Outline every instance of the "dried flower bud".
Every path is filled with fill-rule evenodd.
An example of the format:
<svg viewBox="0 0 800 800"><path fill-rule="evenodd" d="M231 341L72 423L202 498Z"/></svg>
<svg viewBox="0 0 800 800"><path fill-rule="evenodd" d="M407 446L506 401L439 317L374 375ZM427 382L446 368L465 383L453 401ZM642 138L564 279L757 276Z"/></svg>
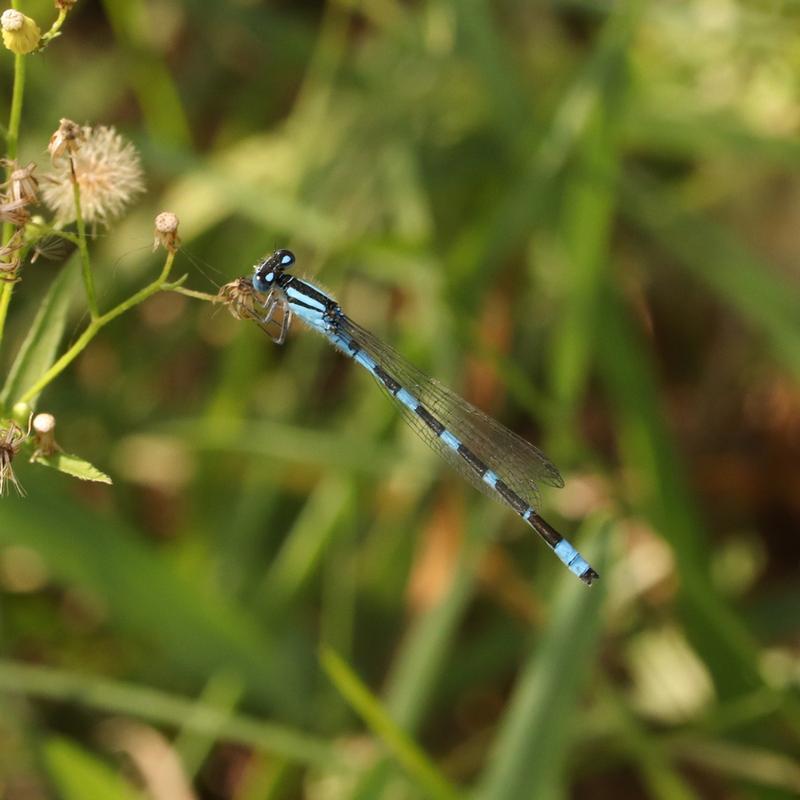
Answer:
<svg viewBox="0 0 800 800"><path fill-rule="evenodd" d="M33 174L36 168L35 162L31 162L25 167L20 167L14 159L2 159L0 163L4 164L10 171L9 179L2 185L8 187L10 200L22 200L26 203L37 203L37 198L38 181Z"/></svg>
<svg viewBox="0 0 800 800"><path fill-rule="evenodd" d="M180 239L178 235L178 231L179 221L177 216L171 212L166 211L158 214L155 219L155 234L153 250L157 249L159 245L163 246L165 249L174 254L180 244Z"/></svg>
<svg viewBox="0 0 800 800"><path fill-rule="evenodd" d="M26 208L27 202L21 199L17 200L13 200L3 195L0 195L0 222L8 222L15 226L22 227L29 221L30 215Z"/></svg>
<svg viewBox="0 0 800 800"><path fill-rule="evenodd" d="M35 435L36 445L36 450L33 458L40 456L49 457L61 449L55 440L55 427L56 423L55 418L52 414L46 413L40 413L33 417L32 426Z"/></svg>
<svg viewBox="0 0 800 800"><path fill-rule="evenodd" d="M38 47L41 36L41 32L35 21L15 9L9 9L0 14L0 23L4 45L15 54L28 54Z"/></svg>
<svg viewBox="0 0 800 800"><path fill-rule="evenodd" d="M6 495L8 485L13 485L21 496L25 494L15 475L12 465L14 458L18 455L27 435L16 422L8 421L0 430L0 496Z"/></svg>
<svg viewBox="0 0 800 800"><path fill-rule="evenodd" d="M238 320L252 320L272 337L275 332L269 328L270 324L275 324L264 318L265 312L263 296L258 295L249 277L240 277L226 284L220 288L216 297L216 301L224 304L232 316Z"/></svg>
<svg viewBox="0 0 800 800"><path fill-rule="evenodd" d="M55 0L55 8L61 11L67 11L71 10L74 6L78 0Z"/></svg>
<svg viewBox="0 0 800 800"><path fill-rule="evenodd" d="M51 159L55 161L66 153L71 155L75 153L85 139L87 131L83 127L68 119L62 118L60 121L59 127L52 135L48 147Z"/></svg>

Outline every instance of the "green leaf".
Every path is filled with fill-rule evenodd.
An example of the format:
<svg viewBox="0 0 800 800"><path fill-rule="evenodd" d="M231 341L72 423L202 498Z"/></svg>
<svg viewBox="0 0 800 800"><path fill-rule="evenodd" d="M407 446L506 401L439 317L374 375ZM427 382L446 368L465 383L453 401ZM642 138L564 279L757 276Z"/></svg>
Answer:
<svg viewBox="0 0 800 800"><path fill-rule="evenodd" d="M547 632L535 648L519 679L493 747L488 768L476 796L482 800L516 800L520 798L549 798L558 796L571 732L579 722L577 708L582 681L591 664L601 617L599 613L604 594L604 581L589 590L572 576L564 574ZM591 560L598 565L601 574L607 574L605 556L609 527L607 523L602 525Z"/></svg>
<svg viewBox="0 0 800 800"><path fill-rule="evenodd" d="M59 452L50 456L38 455L33 458L32 462L51 468L80 479L111 484L112 480L110 476L99 470L86 460L74 455Z"/></svg>
<svg viewBox="0 0 800 800"><path fill-rule="evenodd" d="M72 266L77 258L73 256L64 266L51 284L43 299L26 337L18 352L0 396L0 408L10 408L55 361L57 351L63 335L72 294L79 274L77 268ZM38 395L30 400L29 404L33 410L38 399Z"/></svg>
<svg viewBox="0 0 800 800"><path fill-rule="evenodd" d="M385 702L392 716L404 729L415 733L424 722L435 700L437 686L447 680L446 663L452 652L457 631L472 601L479 573L479 562L494 540L506 512L496 508L494 504L485 504L470 518L466 541L461 551L450 586L439 602L417 617L409 629L393 663L385 691Z"/></svg>
<svg viewBox="0 0 800 800"><path fill-rule="evenodd" d="M44 748L45 761L54 782L58 788L58 796L67 800L86 800L90 798L103 798L107 800L142 800L143 796L127 783L107 765L95 757L66 739L54 738L47 742Z"/></svg>
<svg viewBox="0 0 800 800"><path fill-rule="evenodd" d="M287 632L266 626L245 608L232 603L204 581L180 574L166 558L111 512L102 515L78 503L65 494L60 481L45 480L41 470L30 470L25 484L36 503L12 497L3 499L0 545L22 544L37 551L60 581L64 581L102 599L117 630L138 639L143 638L175 677L182 675L189 690L199 689L211 674L224 668L240 675L247 689L247 697L254 706L278 709L285 718L302 714L308 674L297 666L298 648Z"/></svg>
<svg viewBox="0 0 800 800"><path fill-rule="evenodd" d="M609 248L616 203L616 178L619 168L619 157L615 145L619 100L620 89L614 84L615 92L605 91L606 100L597 107L576 150L574 167L567 182L562 213L561 236L565 257L564 278L558 323L551 348L552 383L558 411L559 436L567 442L574 442L575 420L589 380L596 322L603 284L607 281L610 263Z"/></svg>

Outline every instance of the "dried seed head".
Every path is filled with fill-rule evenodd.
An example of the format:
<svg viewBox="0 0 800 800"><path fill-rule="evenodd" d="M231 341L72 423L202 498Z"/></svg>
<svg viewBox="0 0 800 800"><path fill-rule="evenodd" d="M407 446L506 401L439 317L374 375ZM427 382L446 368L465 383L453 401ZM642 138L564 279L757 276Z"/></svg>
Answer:
<svg viewBox="0 0 800 800"><path fill-rule="evenodd" d="M33 174L36 168L35 162L30 162L26 167L20 167L16 160L3 158L0 162L10 171L9 179L2 185L8 187L9 198L13 200L23 200L27 203L37 203L38 180Z"/></svg>
<svg viewBox="0 0 800 800"><path fill-rule="evenodd" d="M9 9L0 14L0 25L4 31L13 32L21 30L24 25L24 16L19 10Z"/></svg>
<svg viewBox="0 0 800 800"><path fill-rule="evenodd" d="M29 221L30 215L26 207L27 203L25 200L14 200L10 199L4 195L0 195L0 222L8 222L15 226L22 227Z"/></svg>
<svg viewBox="0 0 800 800"><path fill-rule="evenodd" d="M179 221L177 216L171 212L166 211L158 214L155 219L155 235L153 248L154 252L160 244L171 253L175 253L180 244L180 239L178 235L178 231Z"/></svg>
<svg viewBox="0 0 800 800"><path fill-rule="evenodd" d="M41 36L41 32L35 21L15 9L9 9L0 14L0 26L4 45L15 54L28 54L38 47Z"/></svg>
<svg viewBox="0 0 800 800"><path fill-rule="evenodd" d="M40 258L53 261L60 261L64 259L70 250L70 244L64 239L56 235L37 236L27 240L31 247L30 256L30 263L33 264Z"/></svg>
<svg viewBox="0 0 800 800"><path fill-rule="evenodd" d="M48 146L48 150L53 161L59 158L65 154L73 155L77 151L87 135L88 129L82 127L73 121L65 118L60 119L59 128L52 134Z"/></svg>
<svg viewBox="0 0 800 800"><path fill-rule="evenodd" d="M230 313L237 319L258 319L259 315L255 306L255 291L250 280L244 277L240 277L222 286L218 293L219 300L227 306Z"/></svg>
<svg viewBox="0 0 800 800"><path fill-rule="evenodd" d="M13 485L20 495L24 495L24 491L16 478L12 464L14 458L18 455L27 435L16 422L9 421L0 430L0 496L7 494L9 486Z"/></svg>
<svg viewBox="0 0 800 800"><path fill-rule="evenodd" d="M32 426L35 435L36 447L32 460L39 456L49 457L61 449L55 440L55 429L56 421L54 415L47 413L40 413L33 417Z"/></svg>
<svg viewBox="0 0 800 800"><path fill-rule="evenodd" d="M44 202L54 211L57 225L72 222L76 218L73 187L73 173L79 187L83 216L86 222L108 225L113 218L120 216L129 202L144 191L143 175L138 154L133 145L122 138L113 127L82 128L83 141L72 153L69 161L59 160L54 163L54 172L47 176L47 182L43 182L42 195ZM63 146L69 153L69 145Z"/></svg>
<svg viewBox="0 0 800 800"><path fill-rule="evenodd" d="M71 10L74 6L78 0L55 0L55 8L59 10L67 11Z"/></svg>

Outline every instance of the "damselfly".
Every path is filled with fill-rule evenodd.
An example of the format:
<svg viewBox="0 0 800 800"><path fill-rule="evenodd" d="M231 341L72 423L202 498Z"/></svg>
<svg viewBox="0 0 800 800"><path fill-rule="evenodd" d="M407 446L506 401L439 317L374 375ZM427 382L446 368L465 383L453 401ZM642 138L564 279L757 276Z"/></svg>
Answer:
<svg viewBox="0 0 800 800"><path fill-rule="evenodd" d="M576 549L538 514L539 484L563 487L563 480L558 470L541 451L494 420L441 384L418 370L395 351L345 315L337 302L328 294L309 282L287 273L296 260L293 253L282 248L255 266L253 276L241 278L226 287L225 297L236 313L255 320L279 345L283 343L294 316L322 335L335 347L366 369L397 404L405 419L418 435L478 489L511 508L540 535L566 566L587 585L599 576Z"/></svg>

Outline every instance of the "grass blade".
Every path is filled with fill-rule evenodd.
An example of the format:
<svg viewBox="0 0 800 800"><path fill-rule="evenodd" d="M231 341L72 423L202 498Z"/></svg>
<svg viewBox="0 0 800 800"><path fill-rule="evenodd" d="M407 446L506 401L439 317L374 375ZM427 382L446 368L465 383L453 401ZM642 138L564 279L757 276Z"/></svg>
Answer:
<svg viewBox="0 0 800 800"><path fill-rule="evenodd" d="M407 773L428 796L437 800L456 800L460 795L441 773L428 757L394 721L382 705L347 664L332 650L324 648L320 657L323 668L333 684L367 725L383 742Z"/></svg>
<svg viewBox="0 0 800 800"><path fill-rule="evenodd" d="M86 800L86 798L103 798L107 800L144 800L144 795L138 792L105 763L70 741L62 738L52 738L44 745L44 758L53 780L58 787L58 796L66 800Z"/></svg>
<svg viewBox="0 0 800 800"><path fill-rule="evenodd" d="M549 626L540 643L523 669L494 745L491 760L477 793L479 800L517 800L524 797L541 799L558 796L570 731L577 721L576 711L581 682L590 665L600 622L600 610L604 595L603 580L589 591L572 576L564 575ZM607 573L605 556L610 524L603 523L599 532L599 558L593 554L592 561L598 564L601 574Z"/></svg>
<svg viewBox="0 0 800 800"><path fill-rule="evenodd" d="M143 719L153 723L182 729L185 734L189 732L237 743L280 756L288 761L310 764L321 768L341 770L344 766L342 759L328 743L288 727L269 723L204 702L125 682L109 680L95 675L83 675L53 668L0 659L0 692L72 703L106 713Z"/></svg>

